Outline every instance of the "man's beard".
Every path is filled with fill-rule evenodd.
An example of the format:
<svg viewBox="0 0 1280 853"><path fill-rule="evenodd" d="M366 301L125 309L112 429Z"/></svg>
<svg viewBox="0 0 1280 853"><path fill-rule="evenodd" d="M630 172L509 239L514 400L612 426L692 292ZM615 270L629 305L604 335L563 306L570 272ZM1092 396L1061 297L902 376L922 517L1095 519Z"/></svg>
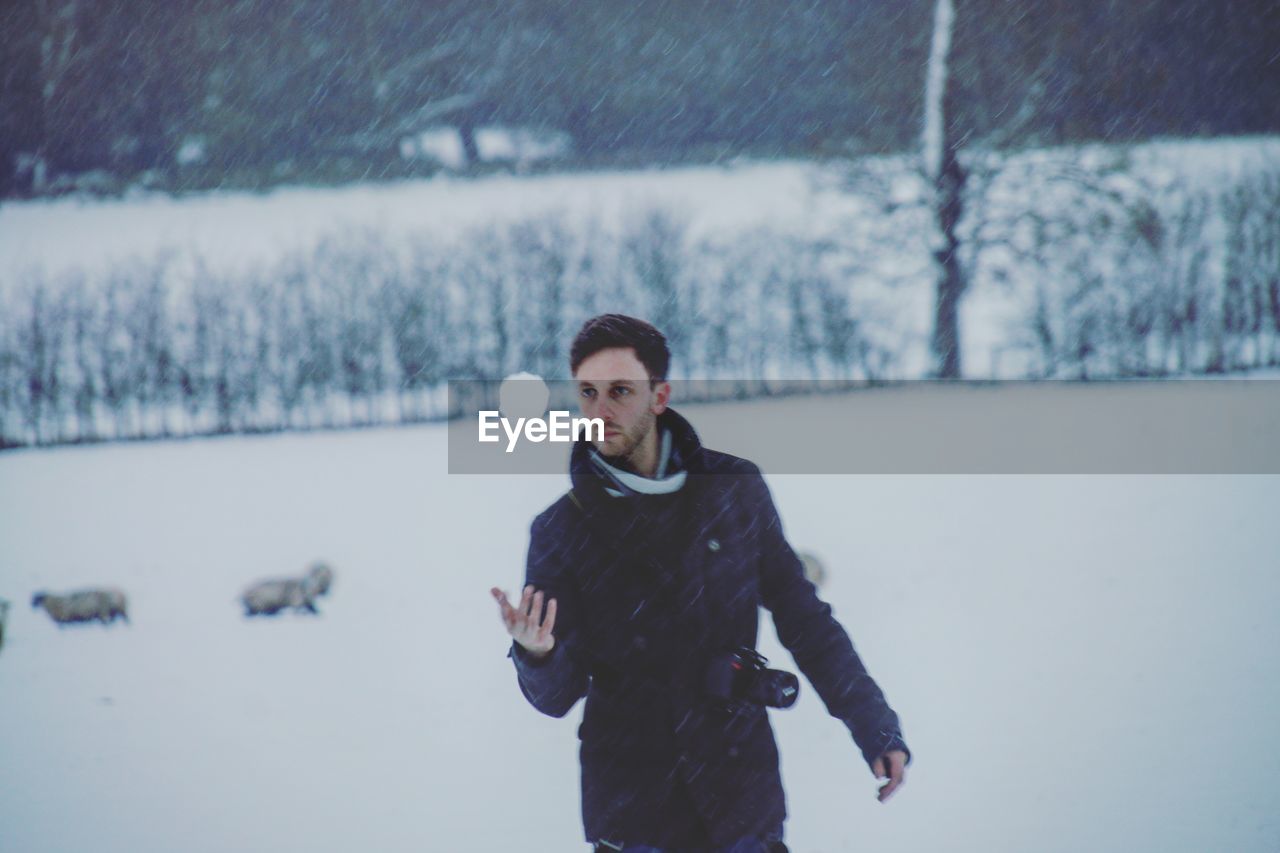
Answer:
<svg viewBox="0 0 1280 853"><path fill-rule="evenodd" d="M648 435L655 428L657 416L651 412L647 412L646 417L633 426L631 430L623 430L621 435L622 441L621 450L611 455L600 450L602 456L611 464L621 468L635 472L632 462L632 455L637 451Z"/></svg>

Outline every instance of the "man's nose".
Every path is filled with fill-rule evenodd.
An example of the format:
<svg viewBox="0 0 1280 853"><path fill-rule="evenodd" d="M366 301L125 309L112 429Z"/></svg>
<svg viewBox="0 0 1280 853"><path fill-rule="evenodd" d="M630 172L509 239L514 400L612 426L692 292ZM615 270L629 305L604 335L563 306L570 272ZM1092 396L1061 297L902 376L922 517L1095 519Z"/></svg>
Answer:
<svg viewBox="0 0 1280 853"><path fill-rule="evenodd" d="M611 423L614 418L614 411L610 402L602 400L598 400L590 403L590 411L586 414L590 417L603 419L607 423Z"/></svg>
<svg viewBox="0 0 1280 853"><path fill-rule="evenodd" d="M599 418L608 423L612 422L614 413L609 405L597 400L586 400L581 407L583 416L592 419Z"/></svg>

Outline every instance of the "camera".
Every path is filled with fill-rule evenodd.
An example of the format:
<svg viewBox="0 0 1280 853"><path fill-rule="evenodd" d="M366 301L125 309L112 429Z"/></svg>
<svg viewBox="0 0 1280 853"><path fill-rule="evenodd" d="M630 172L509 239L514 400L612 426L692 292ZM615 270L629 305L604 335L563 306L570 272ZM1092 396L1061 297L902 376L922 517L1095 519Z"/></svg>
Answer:
<svg viewBox="0 0 1280 853"><path fill-rule="evenodd" d="M795 703L799 692L799 681L796 675L786 671L767 668L768 660L752 648L740 647L713 659L707 671L705 687L708 694L726 703L749 702L770 707L787 708Z"/></svg>

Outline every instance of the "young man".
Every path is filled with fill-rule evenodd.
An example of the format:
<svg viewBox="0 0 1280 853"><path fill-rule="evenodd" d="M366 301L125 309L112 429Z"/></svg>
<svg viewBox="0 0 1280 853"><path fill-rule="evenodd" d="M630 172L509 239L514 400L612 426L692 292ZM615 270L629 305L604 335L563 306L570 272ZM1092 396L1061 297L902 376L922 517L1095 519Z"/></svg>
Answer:
<svg viewBox="0 0 1280 853"><path fill-rule="evenodd" d="M897 719L828 606L820 600L786 538L767 486L754 463L703 447L691 425L669 406L668 351L664 335L640 319L611 314L588 320L572 344L570 361L583 415L606 423L603 442L577 441L570 461L571 490L533 520L524 592L514 608L498 587L491 590L513 642L510 651L522 693L539 712L561 718L585 695L580 747L582 811L586 839L599 850L755 853L786 850L781 838L786 812L776 745L764 703L740 694L753 667L732 665L734 650L755 648L760 604L771 610L780 639L832 714L846 724L876 778L889 778L877 797L883 802L903 783L910 756ZM734 678L735 692L727 699L725 687Z"/></svg>

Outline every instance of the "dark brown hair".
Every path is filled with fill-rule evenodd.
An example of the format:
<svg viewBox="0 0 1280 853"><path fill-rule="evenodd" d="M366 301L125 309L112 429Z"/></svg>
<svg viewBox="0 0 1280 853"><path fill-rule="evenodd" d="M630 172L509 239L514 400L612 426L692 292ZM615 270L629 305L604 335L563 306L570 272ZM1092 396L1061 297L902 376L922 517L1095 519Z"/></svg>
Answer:
<svg viewBox="0 0 1280 853"><path fill-rule="evenodd" d="M586 321L572 343L570 354L571 374L575 374L583 361L601 350L613 348L632 348L648 373L652 384L666 380L670 359L670 354L665 336L657 328L642 320L622 314L603 314Z"/></svg>

